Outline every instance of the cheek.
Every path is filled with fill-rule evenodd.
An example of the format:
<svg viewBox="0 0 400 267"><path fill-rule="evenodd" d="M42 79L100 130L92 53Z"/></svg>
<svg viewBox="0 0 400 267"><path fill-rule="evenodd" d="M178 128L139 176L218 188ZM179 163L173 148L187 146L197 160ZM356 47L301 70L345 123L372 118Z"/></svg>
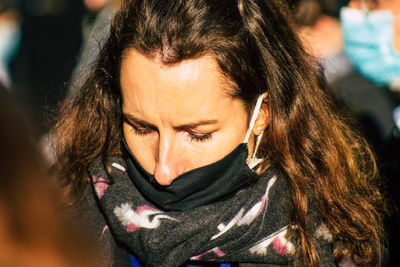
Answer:
<svg viewBox="0 0 400 267"><path fill-rule="evenodd" d="M221 131L215 132L211 140L205 142L198 145L194 145L189 143L188 146L197 147L195 153L192 153L193 157L194 164L198 167L207 165L215 162L223 158L235 149L239 144L243 143L243 142L247 129L245 122L239 122L241 123L233 124Z"/></svg>
<svg viewBox="0 0 400 267"><path fill-rule="evenodd" d="M175 154L179 159L178 160L184 167L186 171L188 171L211 164L223 158L235 148L239 144L237 144L229 139L230 135L225 135L222 133L214 133L212 139L202 142L191 141L190 138L183 134L179 134L177 139L178 143L177 148L178 148Z"/></svg>

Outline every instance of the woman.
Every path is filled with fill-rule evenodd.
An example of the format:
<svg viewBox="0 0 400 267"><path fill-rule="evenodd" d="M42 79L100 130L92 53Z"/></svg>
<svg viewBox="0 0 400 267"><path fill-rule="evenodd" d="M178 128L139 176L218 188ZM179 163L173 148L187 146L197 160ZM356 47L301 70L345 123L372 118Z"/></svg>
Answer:
<svg viewBox="0 0 400 267"><path fill-rule="evenodd" d="M275 1L219 1L205 0L171 1L124 1L112 24L110 38L101 52L95 69L75 97L66 101L58 127L60 142L59 164L67 191L72 201L82 199L80 216L87 217L93 231L101 236L104 260L119 265L130 264L130 256L135 257L145 266L177 266L190 263L218 262L248 264L327 266L353 264L378 264L383 233L381 212L383 200L376 187L377 177L374 160L365 142L349 129L333 109L332 104L320 87L315 72L285 17L285 8Z"/></svg>
<svg viewBox="0 0 400 267"><path fill-rule="evenodd" d="M111 20L119 4L119 0L84 0L84 4L88 11L88 14L84 18L82 23L83 39L80 56L72 75L71 83L69 87L69 93L72 94L82 86L93 67L101 48L104 44L108 37L110 29Z"/></svg>

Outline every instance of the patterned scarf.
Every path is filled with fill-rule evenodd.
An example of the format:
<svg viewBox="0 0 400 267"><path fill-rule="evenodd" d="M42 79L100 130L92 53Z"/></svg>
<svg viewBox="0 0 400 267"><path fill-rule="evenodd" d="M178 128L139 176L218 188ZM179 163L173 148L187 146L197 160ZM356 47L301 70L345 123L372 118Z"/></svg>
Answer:
<svg viewBox="0 0 400 267"><path fill-rule="evenodd" d="M118 155L109 159L112 167L112 179L107 173L100 159L96 160L90 167L94 189L97 195L100 208L106 216L111 231L116 239L121 242L146 266L179 266L190 261L236 262L249 263L288 264L295 250L294 243L286 236L290 226L290 216L292 209L292 204L289 187L284 178L276 169L270 168L259 179L239 190L232 197L210 204L183 211L163 211L142 196L132 182L126 171L126 164L124 159Z"/></svg>

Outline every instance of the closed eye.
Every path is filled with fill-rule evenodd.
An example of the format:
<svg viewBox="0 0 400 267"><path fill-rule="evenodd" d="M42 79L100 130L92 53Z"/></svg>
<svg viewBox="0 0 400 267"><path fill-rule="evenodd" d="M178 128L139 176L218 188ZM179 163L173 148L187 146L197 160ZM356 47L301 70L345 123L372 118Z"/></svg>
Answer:
<svg viewBox="0 0 400 267"><path fill-rule="evenodd" d="M132 128L132 132L138 135L146 135L151 133L158 130L157 129L155 126L154 126L150 124L144 123L139 122L141 121L136 121L128 118L125 116L124 115L124 119Z"/></svg>
<svg viewBox="0 0 400 267"><path fill-rule="evenodd" d="M217 129L213 131L208 133L204 133L198 132L192 129L199 127L201 125L206 125L215 124L218 122L215 120L207 120L194 123L190 123L174 127L175 131L183 132L187 134L191 142L204 142L211 139L213 134ZM132 127L132 132L137 135L143 136L154 132L158 132L158 128L152 124L136 118L134 116L124 113L123 116L124 120Z"/></svg>
<svg viewBox="0 0 400 267"><path fill-rule="evenodd" d="M187 132L189 136L191 141L199 142L203 142L211 139L212 137L213 132L205 134L194 133L192 132Z"/></svg>
<svg viewBox="0 0 400 267"><path fill-rule="evenodd" d="M132 127L133 132L138 135L146 135L151 133L155 131L155 129L148 127L142 127L132 124L130 124Z"/></svg>

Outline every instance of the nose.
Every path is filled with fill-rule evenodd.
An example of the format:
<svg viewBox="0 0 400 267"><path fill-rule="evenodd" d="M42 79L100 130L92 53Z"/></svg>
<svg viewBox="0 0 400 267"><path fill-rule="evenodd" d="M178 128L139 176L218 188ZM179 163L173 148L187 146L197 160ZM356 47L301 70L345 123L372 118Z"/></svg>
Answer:
<svg viewBox="0 0 400 267"><path fill-rule="evenodd" d="M181 154L177 143L172 136L168 136L162 137L160 136L158 150L156 153L156 163L154 171L154 177L157 182L161 185L167 185L171 184L174 179L184 172L182 156L182 152Z"/></svg>

